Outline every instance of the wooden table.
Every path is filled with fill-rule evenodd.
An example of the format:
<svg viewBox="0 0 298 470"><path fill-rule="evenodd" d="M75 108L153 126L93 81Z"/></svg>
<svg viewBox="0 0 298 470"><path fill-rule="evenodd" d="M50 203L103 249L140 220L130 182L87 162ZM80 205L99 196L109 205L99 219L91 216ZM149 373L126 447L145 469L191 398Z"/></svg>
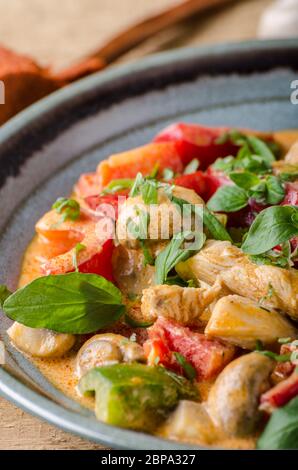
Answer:
<svg viewBox="0 0 298 470"><path fill-rule="evenodd" d="M94 49L109 36L130 23L158 10L151 0L81 0L77 2L50 0L39 2L35 0L15 0L11 2L0 0L0 5L2 14L0 18L0 43L32 56L44 65L50 63L58 68L68 64ZM223 8L218 9L216 14L206 14L201 18L195 18L185 27L177 27L150 40L133 52L126 55L121 61L133 60L156 51L188 45L199 45L209 43L244 40L256 37L258 20L261 13L271 0L242 0ZM100 446L64 432L24 412L0 397L0 449L103 449ZM175 0L159 0L159 7L163 8L175 3Z"/></svg>

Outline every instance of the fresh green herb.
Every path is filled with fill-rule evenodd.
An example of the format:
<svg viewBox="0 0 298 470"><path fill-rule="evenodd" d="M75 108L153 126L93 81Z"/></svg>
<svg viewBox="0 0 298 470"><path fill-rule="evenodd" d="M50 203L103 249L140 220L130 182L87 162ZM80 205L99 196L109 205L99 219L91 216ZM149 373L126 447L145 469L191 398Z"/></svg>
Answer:
<svg viewBox="0 0 298 470"><path fill-rule="evenodd" d="M294 171L296 172L284 172L279 175L281 181L286 182L296 181L298 178L298 171Z"/></svg>
<svg viewBox="0 0 298 470"><path fill-rule="evenodd" d="M141 187L141 192L142 198L145 204L148 205L153 204L157 204L158 202L158 188L159 186L157 181L152 179L152 180L148 179L146 181L145 179Z"/></svg>
<svg viewBox="0 0 298 470"><path fill-rule="evenodd" d="M196 172L199 167L199 160L197 159L193 159L185 168L183 174L186 175L191 174L195 172Z"/></svg>
<svg viewBox="0 0 298 470"><path fill-rule="evenodd" d="M113 194L123 190L130 189L132 188L134 181L133 179L116 179L114 180L113 180L106 186L102 192L102 194Z"/></svg>
<svg viewBox="0 0 298 470"><path fill-rule="evenodd" d="M165 168L163 171L163 178L165 181L169 181L173 179L174 175L174 171L173 170L169 168Z"/></svg>
<svg viewBox="0 0 298 470"><path fill-rule="evenodd" d="M140 190L140 186L141 186L144 180L143 176L140 172L138 173L137 173L136 177L132 186L131 189L129 196L134 197L138 195Z"/></svg>
<svg viewBox="0 0 298 470"><path fill-rule="evenodd" d="M127 314L126 313L124 319L126 324L134 328L147 328L151 326L152 326L153 322L140 322L131 317Z"/></svg>
<svg viewBox="0 0 298 470"><path fill-rule="evenodd" d="M193 366L189 363L183 355L177 352L174 352L174 355L176 359L179 364L183 369L187 378L190 380L194 380L195 379L197 375L196 371Z"/></svg>
<svg viewBox="0 0 298 470"><path fill-rule="evenodd" d="M291 343L292 339L291 337L286 337L288 338L279 338L278 341L279 344L286 344Z"/></svg>
<svg viewBox="0 0 298 470"><path fill-rule="evenodd" d="M268 287L267 294L262 297L261 298L258 303L263 309L262 305L263 303L272 298L272 297L275 293L274 287L272 286L271 282L269 282Z"/></svg>
<svg viewBox="0 0 298 470"><path fill-rule="evenodd" d="M226 174L240 169L259 174L266 173L272 170L271 166L275 159L275 157L270 146L262 140L254 136L246 136L238 131L232 130L222 135L219 141L223 143L229 141L240 147L236 157L229 156L222 159L218 159L212 166L215 170L224 171Z"/></svg>
<svg viewBox="0 0 298 470"><path fill-rule="evenodd" d="M45 328L62 333L81 334L90 333L107 326L119 319L126 309L121 301L121 293L119 289L102 277L94 274L73 273L61 275L50 275L38 278L14 293L6 299L3 305L3 310L8 317L20 323L33 328Z"/></svg>
<svg viewBox="0 0 298 470"><path fill-rule="evenodd" d="M80 217L80 206L78 202L76 200L62 197L57 199L55 203L52 205L52 209L56 210L57 214L62 214L61 221L62 222L69 220L75 221L76 220Z"/></svg>
<svg viewBox="0 0 298 470"><path fill-rule="evenodd" d="M140 241L140 245L144 256L144 266L149 265L154 265L154 259L149 250L146 244L146 241L141 239Z"/></svg>
<svg viewBox="0 0 298 470"><path fill-rule="evenodd" d="M245 190L249 190L254 186L258 185L260 182L260 178L251 172L245 171L241 172L233 172L229 173L229 178L239 187Z"/></svg>
<svg viewBox="0 0 298 470"><path fill-rule="evenodd" d="M77 258L79 253L87 248L86 247L84 244L79 243L75 246L73 254L73 265L75 269L76 272L79 272L78 264L78 260Z"/></svg>
<svg viewBox="0 0 298 470"><path fill-rule="evenodd" d="M154 365L157 366L159 365L160 361L160 357L158 356L156 356L154 360Z"/></svg>
<svg viewBox="0 0 298 470"><path fill-rule="evenodd" d="M156 163L153 168L153 169L149 175L149 179L156 179L157 176L159 171L159 163Z"/></svg>
<svg viewBox="0 0 298 470"><path fill-rule="evenodd" d="M5 301L12 293L5 285L0 284L0 307L3 308L3 305Z"/></svg>
<svg viewBox="0 0 298 470"><path fill-rule="evenodd" d="M204 206L203 211L203 221L204 225L208 231L211 236L212 239L226 241L232 241L231 237L226 229L218 219L218 218L209 211L206 206Z"/></svg>
<svg viewBox="0 0 298 470"><path fill-rule="evenodd" d="M291 245L289 241L281 244L281 250L269 250L265 253L260 255L251 255L250 258L253 262L260 265L264 264L271 265L286 269L290 268L294 266L294 261L297 256L296 250L291 254Z"/></svg>
<svg viewBox="0 0 298 470"><path fill-rule="evenodd" d="M280 363L289 361L291 357L291 354L288 354L280 355L271 351L259 350L256 351L259 352L259 353L276 361L276 362L280 362Z"/></svg>
<svg viewBox="0 0 298 470"><path fill-rule="evenodd" d="M298 234L298 207L292 206L272 206L259 213L251 226L243 244L241 248L245 253L253 255L258 255L266 253L274 247L278 245L286 242L296 235Z"/></svg>
<svg viewBox="0 0 298 470"><path fill-rule="evenodd" d="M228 232L218 218L209 211L206 206L200 207L190 204L185 200L172 196L172 202L178 205L181 210L185 209L185 207L189 207L190 212L196 213L198 217L203 217L203 224L209 233L211 238L218 240L223 240L232 241L232 240Z"/></svg>
<svg viewBox="0 0 298 470"><path fill-rule="evenodd" d="M270 175L266 177L266 187L267 193L265 199L266 202L273 205L278 204L284 199L285 195L285 191L283 186L279 178L275 176L270 176Z"/></svg>
<svg viewBox="0 0 298 470"><path fill-rule="evenodd" d="M294 449L298 449L298 396L297 396L284 406L275 410L272 414L270 419L264 431L258 441L257 448L262 450L264 449L269 450Z"/></svg>
<svg viewBox="0 0 298 470"><path fill-rule="evenodd" d="M248 196L245 190L235 185L231 186L227 185L219 188L213 196L209 200L207 204L208 209L213 211L224 212L234 212L239 210L245 207L248 203Z"/></svg>
<svg viewBox="0 0 298 470"><path fill-rule="evenodd" d="M194 254L202 247L204 243L206 238L203 233L196 233L189 231L179 233L175 234L172 239L169 243L166 248L161 251L156 258L155 263L156 271L155 280L156 284L163 284L166 282L168 274L179 262L184 261ZM190 242L190 238L195 238L195 242L191 244L191 248L184 247L186 242Z"/></svg>

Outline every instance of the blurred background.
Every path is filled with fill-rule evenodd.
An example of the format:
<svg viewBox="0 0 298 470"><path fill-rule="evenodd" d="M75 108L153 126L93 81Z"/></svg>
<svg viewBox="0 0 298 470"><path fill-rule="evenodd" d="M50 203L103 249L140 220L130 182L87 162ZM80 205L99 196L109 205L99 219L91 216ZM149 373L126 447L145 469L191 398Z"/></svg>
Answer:
<svg viewBox="0 0 298 470"><path fill-rule="evenodd" d="M32 57L42 65L52 65L58 68L67 66L87 54L100 47L107 40L130 25L151 15L183 2L179 0L8 0L0 0L1 13L0 20L0 44ZM155 51L179 46L242 40L258 37L261 19L266 9L274 4L283 10L282 15L279 10L275 18L271 18L272 28L270 35L270 25L263 23L263 36L284 36L293 33L283 17L288 17L293 23L298 36L298 0L238 0L222 2L222 5L206 12L195 15L188 21L156 35L121 60L133 59ZM277 24L278 19L281 24L279 31ZM201 3L209 3L204 0Z"/></svg>
<svg viewBox="0 0 298 470"><path fill-rule="evenodd" d="M31 57L39 66L51 68L50 73L54 74L76 63L100 48L109 40L132 25L164 10L183 4L181 0L0 0L0 46L11 49L14 54L0 53L0 79L4 80L7 87L12 86L12 101L1 109L7 109L11 103L11 112L0 117L2 123L18 110L26 82L32 94L39 86L40 93L32 97L31 102L52 90L51 85L28 80L28 72L24 73L26 68L37 75L44 72L27 61L22 63L23 71L22 76L18 64L19 57L15 53ZM223 0L219 2L212 0L196 0L197 5L208 6L218 3L215 7L196 14L191 14L188 20L150 35L147 40L124 54L119 55L113 63L133 61L152 53L184 46L193 46L251 39L277 38L298 36L298 0ZM0 398L0 449L93 449L101 447L70 435L31 416ZM29 104L28 99L22 103L22 108ZM53 80L47 76L43 80ZM172 15L170 10L165 17Z"/></svg>

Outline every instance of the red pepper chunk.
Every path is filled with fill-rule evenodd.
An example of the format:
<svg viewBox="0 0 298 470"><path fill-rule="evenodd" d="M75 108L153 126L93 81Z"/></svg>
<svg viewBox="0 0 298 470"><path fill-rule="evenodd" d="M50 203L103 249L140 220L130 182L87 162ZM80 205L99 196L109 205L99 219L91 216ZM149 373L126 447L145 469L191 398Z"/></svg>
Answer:
<svg viewBox="0 0 298 470"><path fill-rule="evenodd" d="M269 413L271 413L276 408L281 407L285 405L292 399L298 395L298 374L295 370L290 377L285 380L281 382L261 396L261 409Z"/></svg>
<svg viewBox="0 0 298 470"><path fill-rule="evenodd" d="M238 147L229 141L222 144L217 144L217 139L223 134L228 131L228 128L210 128L195 124L176 123L169 126L164 129L155 137L154 142L175 142L177 150L181 158L184 165L186 165L192 160L196 158L200 163L200 169L204 170L215 161L218 157L224 157L228 155L236 155Z"/></svg>
<svg viewBox="0 0 298 470"><path fill-rule="evenodd" d="M128 151L113 155L106 160L100 163L97 169L97 173L99 177L101 185L103 188L114 179L133 178L140 172L145 176L150 174L156 166L158 169L159 176L161 176L164 169L168 168L172 169L175 173L182 173L183 169L183 165L174 143L168 142L170 143L153 143Z"/></svg>
<svg viewBox="0 0 298 470"><path fill-rule="evenodd" d="M105 241L101 251L85 262L78 266L79 272L84 273L96 274L102 276L109 281L114 282L112 264L112 256L114 248L114 244L112 239Z"/></svg>
<svg viewBox="0 0 298 470"><path fill-rule="evenodd" d="M144 348L149 364L153 365L156 361L166 367L182 373L184 372L176 360L174 352L178 352L193 366L196 371L198 381L210 379L214 377L233 359L236 350L233 346L225 344L217 340L209 339L203 334L191 330L190 328L181 326L174 321L159 317L152 327L148 329L149 340L144 344Z"/></svg>

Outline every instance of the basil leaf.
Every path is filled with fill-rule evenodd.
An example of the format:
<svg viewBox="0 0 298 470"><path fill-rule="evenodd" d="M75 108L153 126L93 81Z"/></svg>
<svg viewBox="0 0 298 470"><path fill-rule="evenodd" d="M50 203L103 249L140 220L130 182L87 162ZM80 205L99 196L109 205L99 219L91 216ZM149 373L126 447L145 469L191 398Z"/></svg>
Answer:
<svg viewBox="0 0 298 470"><path fill-rule="evenodd" d="M279 178L275 176L268 176L266 179L266 185L267 189L266 202L273 205L278 204L284 199L285 195L285 191L283 186Z"/></svg>
<svg viewBox="0 0 298 470"><path fill-rule="evenodd" d="M233 172L229 173L229 178L239 187L243 189L248 190L252 187L257 185L260 183L260 179L257 176L250 172Z"/></svg>
<svg viewBox="0 0 298 470"><path fill-rule="evenodd" d="M185 175L194 173L199 167L199 160L197 159L193 159L185 168L183 174Z"/></svg>
<svg viewBox="0 0 298 470"><path fill-rule="evenodd" d="M183 355L177 352L174 352L174 355L178 363L183 369L187 378L190 380L194 380L196 378L197 374L195 369L186 359Z"/></svg>
<svg viewBox="0 0 298 470"><path fill-rule="evenodd" d="M102 194L113 194L125 189L131 189L133 185L134 181L133 179L116 179L114 180L113 180L106 186L102 192Z"/></svg>
<svg viewBox="0 0 298 470"><path fill-rule="evenodd" d="M3 310L8 317L20 323L33 328L45 328L62 333L81 334L90 333L107 326L120 318L124 312L125 308L121 301L121 293L118 288L102 277L94 274L86 274L74 272L62 275L50 275L38 278L22 288L18 290L5 300Z"/></svg>
<svg viewBox="0 0 298 470"><path fill-rule="evenodd" d="M284 172L279 175L281 181L288 182L294 181L298 179L298 171L294 172Z"/></svg>
<svg viewBox="0 0 298 470"><path fill-rule="evenodd" d="M213 239L218 240L227 241L231 241L232 243L232 240L228 232L222 224L217 218L217 217L210 212L207 208L208 207L204 206L203 211L203 221L204 225L210 234Z"/></svg>
<svg viewBox="0 0 298 470"><path fill-rule="evenodd" d="M126 324L134 328L147 328L151 326L152 326L153 322L140 322L134 319L128 315L126 314L124 318Z"/></svg>
<svg viewBox="0 0 298 470"><path fill-rule="evenodd" d="M255 136L247 136L247 140L256 155L263 157L263 159L267 161L268 164L272 164L275 160L275 157L273 153L269 147L264 141L260 139Z"/></svg>
<svg viewBox="0 0 298 470"><path fill-rule="evenodd" d="M215 162L211 167L215 170L218 171L222 171L228 173L234 169L235 158L232 156L228 156L224 158L218 158Z"/></svg>
<svg viewBox="0 0 298 470"><path fill-rule="evenodd" d="M3 305L5 301L12 293L5 285L1 285L0 283L0 307L3 308Z"/></svg>
<svg viewBox="0 0 298 470"><path fill-rule="evenodd" d="M274 450L283 449L298 449L298 396L290 401L287 405L274 411L264 431L258 441L257 446L258 449Z"/></svg>
<svg viewBox="0 0 298 470"><path fill-rule="evenodd" d="M218 218L209 211L206 206L198 208L194 205L190 204L185 200L176 197L172 197L172 201L176 204L183 210L184 205L190 206L190 210L195 213L200 217L202 217L202 209L203 211L203 223L206 228L213 239L225 241L225 240L233 242L228 232L223 225L218 219Z"/></svg>
<svg viewBox="0 0 298 470"><path fill-rule="evenodd" d="M158 182L155 180L149 180L149 179L144 181L141 187L141 192L142 198L145 204L148 205L153 204L157 204L158 202Z"/></svg>
<svg viewBox="0 0 298 470"><path fill-rule="evenodd" d="M146 241L142 239L139 239L144 258L144 266L148 265L154 265L154 259L149 250L146 244Z"/></svg>
<svg viewBox="0 0 298 470"><path fill-rule="evenodd" d="M272 248L289 240L294 236L298 234L298 207L292 206L272 206L259 213L251 226L244 242L241 247L246 254L257 255L265 253Z"/></svg>
<svg viewBox="0 0 298 470"><path fill-rule="evenodd" d="M233 186L227 185L228 186L223 186L217 189L216 193L209 200L207 204L208 209L213 211L224 212L235 212L247 206L248 202L248 196L245 190L237 186Z"/></svg>
<svg viewBox="0 0 298 470"><path fill-rule="evenodd" d="M173 170L169 168L165 168L163 171L163 178L165 181L169 181L169 180L173 179L174 175L174 171Z"/></svg>
<svg viewBox="0 0 298 470"><path fill-rule="evenodd" d="M52 209L56 210L57 213L62 214L61 221L62 222L66 221L67 220L73 220L71 221L77 220L80 216L80 205L76 200L62 197L57 199L55 203L52 205Z"/></svg>
<svg viewBox="0 0 298 470"><path fill-rule="evenodd" d="M129 196L134 197L138 195L139 193L139 188L142 183L143 183L144 179L142 173L138 172L140 173L137 173L136 177L130 191Z"/></svg>
<svg viewBox="0 0 298 470"><path fill-rule="evenodd" d="M156 284L163 284L166 282L168 273L176 266L179 262L187 260L190 256L194 255L203 245L205 241L206 237L203 233L197 233L186 231L175 234L172 239L169 243L166 248L161 251L156 258L155 263L156 272L155 276L155 280ZM189 241L190 237L195 237L196 241L195 243L191 243L191 247L190 249L182 247L185 243L185 242ZM195 245L195 248L192 246Z"/></svg>

